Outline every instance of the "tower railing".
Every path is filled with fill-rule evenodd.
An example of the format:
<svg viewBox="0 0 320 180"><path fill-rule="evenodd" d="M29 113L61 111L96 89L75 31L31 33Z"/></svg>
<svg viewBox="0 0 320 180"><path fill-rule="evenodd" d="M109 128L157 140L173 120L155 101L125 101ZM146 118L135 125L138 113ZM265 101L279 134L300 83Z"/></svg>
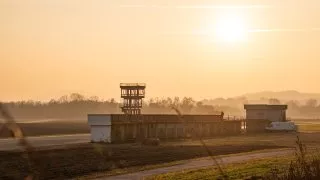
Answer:
<svg viewBox="0 0 320 180"><path fill-rule="evenodd" d="M136 114L140 114L141 112L142 104L142 100L145 96L145 90L146 84L144 83L120 83L121 93L121 98L123 98L123 102L121 105L122 112L125 114L130 114L128 115Z"/></svg>
<svg viewBox="0 0 320 180"><path fill-rule="evenodd" d="M147 85L144 83L120 83L120 87L130 86L137 87L144 87Z"/></svg>

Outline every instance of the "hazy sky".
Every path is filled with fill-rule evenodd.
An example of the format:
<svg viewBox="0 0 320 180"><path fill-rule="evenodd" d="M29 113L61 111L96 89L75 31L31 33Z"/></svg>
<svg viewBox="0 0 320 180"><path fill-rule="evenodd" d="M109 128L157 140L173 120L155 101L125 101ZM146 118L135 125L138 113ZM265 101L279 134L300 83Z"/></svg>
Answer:
<svg viewBox="0 0 320 180"><path fill-rule="evenodd" d="M293 89L305 92L320 92L319 80L320 76L320 0L280 0L276 1L266 0L257 1L227 0L214 1L194 0L172 0L166 2L162 0L147 0L141 1L121 0L0 0L0 71L1 79L0 100L9 100L32 99L44 100L73 92L79 92L89 96L96 95L104 98L119 97L119 82L147 82L147 96L191 96L197 98L223 97L240 95L244 93L266 90L284 90ZM238 17L241 26L246 32L241 42L224 42L216 39L215 30L221 21L230 21L226 17L231 14Z"/></svg>

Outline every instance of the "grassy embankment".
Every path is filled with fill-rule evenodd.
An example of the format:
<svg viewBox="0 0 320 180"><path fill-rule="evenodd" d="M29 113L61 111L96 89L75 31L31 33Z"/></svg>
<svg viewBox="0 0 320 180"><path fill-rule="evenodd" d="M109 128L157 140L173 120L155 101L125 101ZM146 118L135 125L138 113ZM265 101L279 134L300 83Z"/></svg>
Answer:
<svg viewBox="0 0 320 180"><path fill-rule="evenodd" d="M205 167L207 168L188 170L175 172L149 177L146 179L153 180L160 180L167 179L165 180L176 179L186 180L199 179L209 180L218 179L250 179L281 180L304 179L308 180L313 179L320 179L320 155L318 150L310 147L308 152L307 149L307 144L297 139L296 143L295 154L287 155L283 157L271 158L266 158L262 160L253 160L242 163L234 163L223 167L223 164L218 165L223 168L222 172L218 170L217 166Z"/></svg>

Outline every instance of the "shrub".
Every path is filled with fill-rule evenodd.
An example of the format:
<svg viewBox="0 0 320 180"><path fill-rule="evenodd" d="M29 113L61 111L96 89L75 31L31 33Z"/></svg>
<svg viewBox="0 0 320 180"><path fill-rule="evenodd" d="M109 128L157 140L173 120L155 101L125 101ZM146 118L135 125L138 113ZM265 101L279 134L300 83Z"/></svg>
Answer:
<svg viewBox="0 0 320 180"><path fill-rule="evenodd" d="M306 146L302 143L299 137L297 137L296 144L297 146L295 150L295 157L287 168L278 170L279 169L273 169L269 174L264 177L264 179L271 180L319 180L320 178L320 158L319 153L315 154L310 154L308 155Z"/></svg>

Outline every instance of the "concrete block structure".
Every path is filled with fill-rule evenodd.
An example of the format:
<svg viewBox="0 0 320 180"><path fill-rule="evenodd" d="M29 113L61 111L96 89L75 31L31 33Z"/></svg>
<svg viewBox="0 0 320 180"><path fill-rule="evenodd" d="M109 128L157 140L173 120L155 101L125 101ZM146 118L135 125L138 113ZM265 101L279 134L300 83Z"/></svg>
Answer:
<svg viewBox="0 0 320 180"><path fill-rule="evenodd" d="M92 142L104 142L111 143L111 116L107 116L100 114L96 114L94 115L90 115L88 119L88 124L90 125L91 139Z"/></svg>
<svg viewBox="0 0 320 180"><path fill-rule="evenodd" d="M247 132L263 132L265 131L265 127L272 122L282 122L286 121L286 115L287 105L278 105L258 104L247 104L243 106L246 111L246 128Z"/></svg>
<svg viewBox="0 0 320 180"><path fill-rule="evenodd" d="M91 138L92 142L103 142L116 143L127 142L145 139L146 138L173 139L195 138L204 137L226 136L231 135L236 135L241 133L241 125L242 121L236 120L224 120L222 115L185 115L181 117L174 115L147 115L147 114L136 116L121 114L88 114L88 121L91 131Z"/></svg>

